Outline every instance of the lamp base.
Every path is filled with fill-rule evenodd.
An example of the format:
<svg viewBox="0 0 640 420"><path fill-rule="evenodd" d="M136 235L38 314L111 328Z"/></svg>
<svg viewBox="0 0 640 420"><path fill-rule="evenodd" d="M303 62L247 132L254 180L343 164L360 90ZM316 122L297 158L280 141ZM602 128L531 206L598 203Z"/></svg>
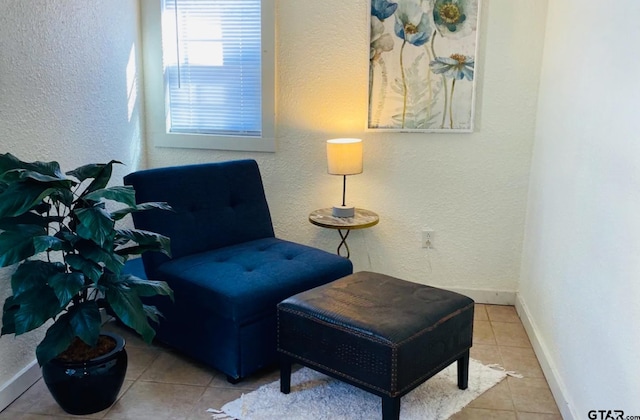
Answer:
<svg viewBox="0 0 640 420"><path fill-rule="evenodd" d="M355 213L355 209L354 207L342 206L334 206L332 210L332 215L335 217L345 218L350 217L354 217Z"/></svg>

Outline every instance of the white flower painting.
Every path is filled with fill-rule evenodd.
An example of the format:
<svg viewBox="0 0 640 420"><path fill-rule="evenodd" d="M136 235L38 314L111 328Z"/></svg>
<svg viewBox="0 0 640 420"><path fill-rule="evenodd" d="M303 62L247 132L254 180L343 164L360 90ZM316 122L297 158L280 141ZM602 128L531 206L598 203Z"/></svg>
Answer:
<svg viewBox="0 0 640 420"><path fill-rule="evenodd" d="M472 132L475 91L475 72L479 0L371 0L371 14L368 128L378 130L417 132Z"/></svg>

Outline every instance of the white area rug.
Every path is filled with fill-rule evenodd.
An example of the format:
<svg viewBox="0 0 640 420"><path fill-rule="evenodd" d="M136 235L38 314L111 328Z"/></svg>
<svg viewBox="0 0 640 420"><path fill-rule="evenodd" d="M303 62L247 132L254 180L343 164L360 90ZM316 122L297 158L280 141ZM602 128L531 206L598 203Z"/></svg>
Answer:
<svg viewBox="0 0 640 420"><path fill-rule="evenodd" d="M382 415L381 406L381 398L357 388L307 368L302 368L291 375L291 393L287 395L281 393L279 381L275 381L226 404L219 410L209 409L214 419L264 420L284 419L297 420L339 420L380 419ZM467 390L460 390L457 386L457 363L453 364L406 395L401 398L401 420L424 420L447 419L460 410L481 394L504 379L509 374L500 368L486 366L471 358L469 372L469 386Z"/></svg>

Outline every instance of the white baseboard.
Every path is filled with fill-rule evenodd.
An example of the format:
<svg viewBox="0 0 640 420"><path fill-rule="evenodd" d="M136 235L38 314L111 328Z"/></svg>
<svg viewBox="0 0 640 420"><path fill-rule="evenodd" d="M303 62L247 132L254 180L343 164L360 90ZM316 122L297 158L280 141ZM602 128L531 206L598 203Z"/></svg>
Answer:
<svg viewBox="0 0 640 420"><path fill-rule="evenodd" d="M516 291L510 291L487 290L477 289L471 289L459 288L443 287L441 288L462 294L471 298L477 303L500 305L515 305L516 301Z"/></svg>
<svg viewBox="0 0 640 420"><path fill-rule="evenodd" d="M25 367L6 383L0 386L0 412L8 406L23 393L37 381L41 378L41 370L36 360L34 360Z"/></svg>
<svg viewBox="0 0 640 420"><path fill-rule="evenodd" d="M568 401L566 388L560 376L553 360L550 356L550 352L542 339L537 327L522 296L518 294L515 306L518 314L523 324L550 388L562 416L564 420L573 420L581 418L574 413L573 405Z"/></svg>

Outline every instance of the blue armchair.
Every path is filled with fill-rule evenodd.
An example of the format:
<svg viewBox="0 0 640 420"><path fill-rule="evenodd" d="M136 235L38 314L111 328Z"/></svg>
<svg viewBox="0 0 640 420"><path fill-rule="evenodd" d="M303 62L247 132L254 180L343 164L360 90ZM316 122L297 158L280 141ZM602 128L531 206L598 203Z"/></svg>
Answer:
<svg viewBox="0 0 640 420"><path fill-rule="evenodd" d="M160 201L168 202L175 211L152 210L132 214L136 228L162 233L171 239L172 259L158 253L145 253L142 259L129 261L125 269L136 276L167 281L174 290L175 304L159 299L153 302L165 316L156 328L159 340L225 373L229 381L235 383L259 369L276 363L276 306L281 300L303 291L332 281L352 273L353 267L349 260L318 249L276 238L257 163L253 159L227 162L181 166L144 170L127 175L123 181L135 188L137 202Z"/></svg>

